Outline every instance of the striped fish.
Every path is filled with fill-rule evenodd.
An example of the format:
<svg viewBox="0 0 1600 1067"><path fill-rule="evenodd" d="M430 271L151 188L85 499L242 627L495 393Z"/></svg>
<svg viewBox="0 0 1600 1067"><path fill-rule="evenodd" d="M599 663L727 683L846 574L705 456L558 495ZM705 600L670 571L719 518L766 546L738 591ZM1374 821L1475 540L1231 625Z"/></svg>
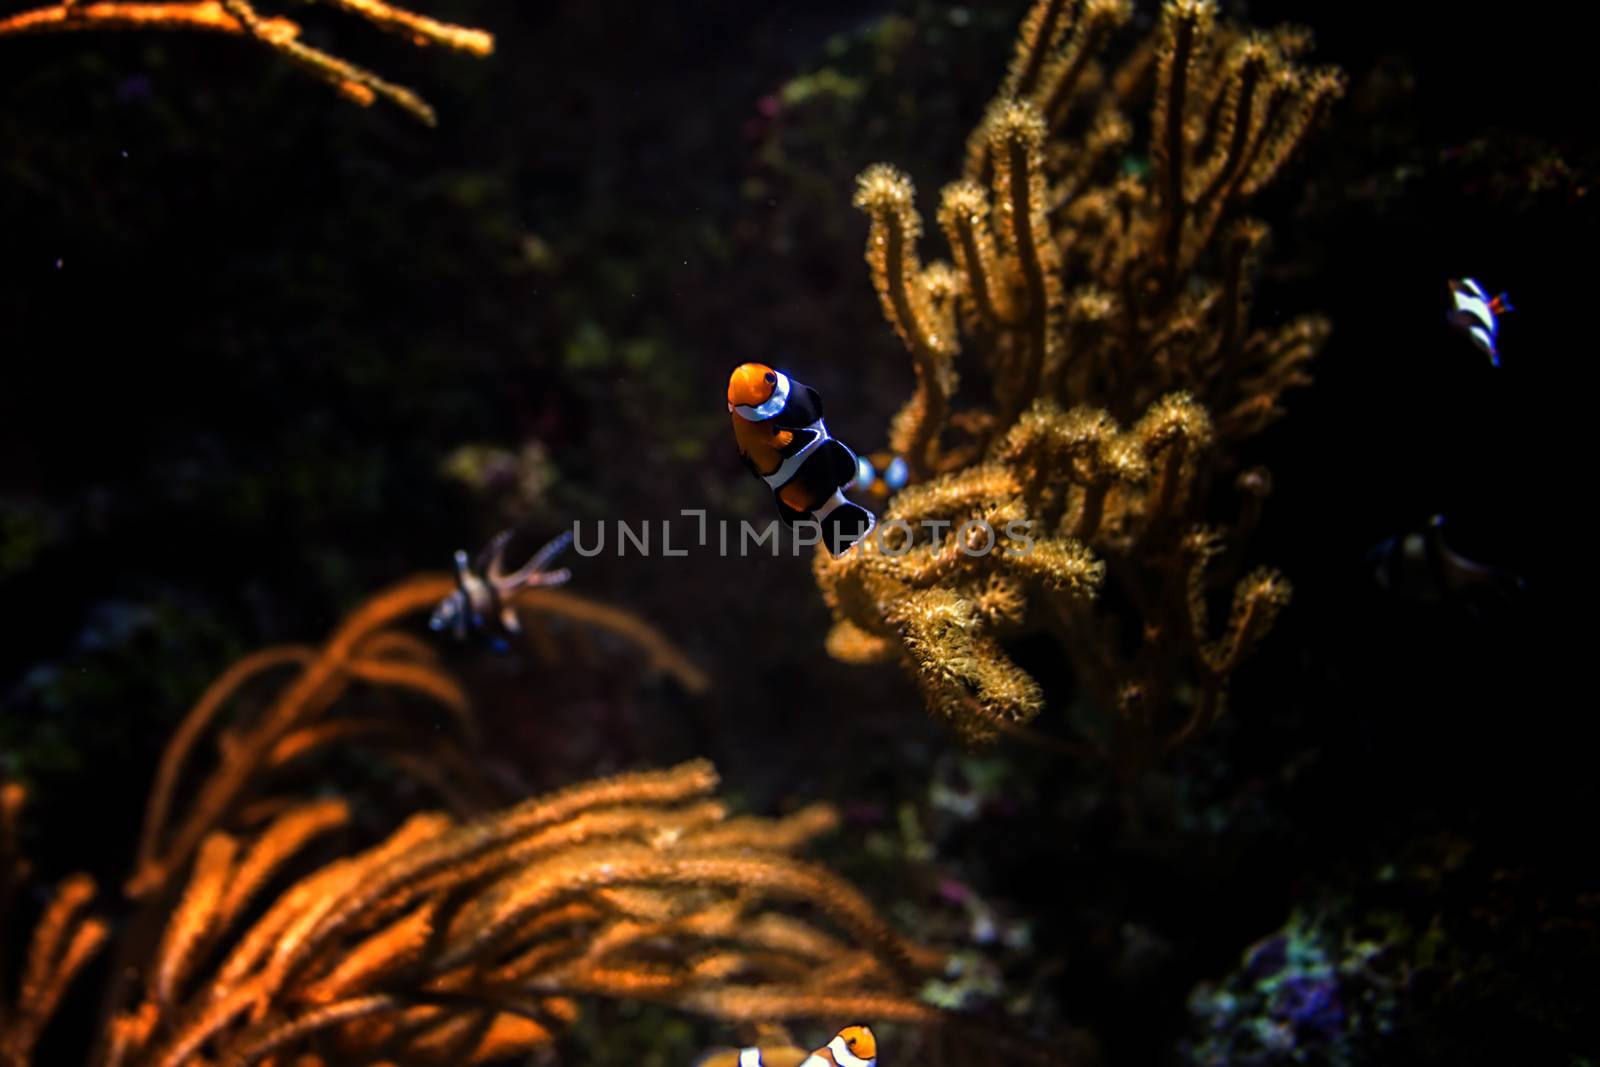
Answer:
<svg viewBox="0 0 1600 1067"><path fill-rule="evenodd" d="M859 473L856 454L829 433L823 419L821 398L817 391L762 363L745 363L731 373L727 394L727 406L741 460L771 489L781 518L791 526L813 519L830 554L837 558L873 529L876 520L870 511L844 497L842 490L854 486Z"/></svg>
<svg viewBox="0 0 1600 1067"><path fill-rule="evenodd" d="M695 1067L876 1067L876 1040L870 1028L864 1025L852 1025L844 1028L824 1046L808 1054L803 1049L792 1047L751 1047L712 1054L701 1059Z"/></svg>
<svg viewBox="0 0 1600 1067"><path fill-rule="evenodd" d="M506 530L495 536L474 562L469 564L467 554L458 550L454 556L456 589L437 605L428 623L435 632L451 631L459 641L465 639L470 632L487 634L498 649L506 646L505 635L520 635L521 629L513 601L515 593L522 588L560 585L571 577L567 568L550 569L549 564L572 540L572 531L565 531L540 549L529 561L515 571L507 572L503 554L514 532Z"/></svg>
<svg viewBox="0 0 1600 1067"><path fill-rule="evenodd" d="M1465 333L1490 359L1492 365L1499 366L1497 346L1498 316L1513 309L1506 294L1502 293L1491 298L1474 278L1450 280L1448 284L1453 306L1447 314L1448 322Z"/></svg>

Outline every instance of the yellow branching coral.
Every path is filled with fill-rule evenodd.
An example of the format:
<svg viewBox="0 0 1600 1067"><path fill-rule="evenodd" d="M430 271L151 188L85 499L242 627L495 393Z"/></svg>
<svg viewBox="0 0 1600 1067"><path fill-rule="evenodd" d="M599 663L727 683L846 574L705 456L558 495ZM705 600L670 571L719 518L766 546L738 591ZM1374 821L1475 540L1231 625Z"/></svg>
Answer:
<svg viewBox="0 0 1600 1067"><path fill-rule="evenodd" d="M300 23L286 17L261 15L249 0L103 0L98 2L64 1L0 17L0 37L35 33L98 30L195 30L248 36L327 82L347 98L365 106L382 98L431 126L436 121L432 107L411 90L384 79L372 71L300 41ZM494 43L492 35L482 30L445 23L380 0L328 0L332 6L357 15L381 29L402 36L419 46L434 45L478 56L491 54Z"/></svg>
<svg viewBox="0 0 1600 1067"><path fill-rule="evenodd" d="M866 258L886 316L912 354L918 388L890 426L888 444L906 458L912 482L887 508L879 537L837 561L819 555L815 573L836 619L826 647L851 663L899 659L909 666L931 709L973 742L1023 724L1042 710L1042 690L1003 650L1008 635L1044 631L1058 640L1080 684L1110 719L1093 741L1128 769L1216 719L1233 669L1264 636L1290 592L1282 576L1259 570L1238 583L1231 617L1219 638L1207 628L1206 601L1222 531L1196 529L1209 489L1233 462L1229 448L1281 416L1281 394L1309 380L1304 369L1327 335L1325 321L1310 316L1270 330L1250 327L1250 277L1268 231L1244 213L1251 197L1278 173L1344 86L1338 71L1299 66L1309 35L1293 27L1260 34L1219 21L1214 0L1166 0L1154 31L1118 59L1106 47L1133 17L1128 0L1038 0L1025 18L1006 80L967 143L965 174L942 190L936 216L953 262L923 268L917 246L922 227L910 178L884 163L862 172L854 199L870 222ZM976 354L967 373L983 385L977 396L958 396L956 365L963 346ZM1266 485L1263 473L1252 473L1245 496ZM1149 130L1146 147L1133 145L1135 129Z"/></svg>
<svg viewBox="0 0 1600 1067"><path fill-rule="evenodd" d="M378 739L472 779L476 763L447 756L474 727L460 685L425 644L392 624L432 604L453 587L445 576L422 576L396 585L359 606L320 649L278 648L244 658L209 688L173 737L156 777L136 873L127 886L142 908L123 928L105 1002L109 1014L91 1061L99 1067L167 1067L399 1063L455 1065L514 1061L548 1045L576 1020L581 997L650 1000L731 1021L856 1016L925 1023L942 1021L913 991L944 957L900 935L847 881L795 853L839 822L833 809L818 804L778 819L732 816L714 794L718 775L705 761L589 781L488 813L415 812L375 845L351 850L359 822L343 797L282 795L269 788L275 768L327 743ZM74 977L107 937L107 925L87 914L95 885L82 874L65 880L39 917L13 996L0 988L0 1067L28 1067L39 1035ZM529 622L558 617L632 638L662 670L705 681L657 631L624 612L541 589L518 604ZM389 734L342 710L357 683L407 692L454 724L456 733ZM218 765L186 794L179 787L191 755L228 704L268 674L285 675L279 693L255 716L221 733ZM23 789L0 783L0 934L13 891L26 874L17 841Z"/></svg>

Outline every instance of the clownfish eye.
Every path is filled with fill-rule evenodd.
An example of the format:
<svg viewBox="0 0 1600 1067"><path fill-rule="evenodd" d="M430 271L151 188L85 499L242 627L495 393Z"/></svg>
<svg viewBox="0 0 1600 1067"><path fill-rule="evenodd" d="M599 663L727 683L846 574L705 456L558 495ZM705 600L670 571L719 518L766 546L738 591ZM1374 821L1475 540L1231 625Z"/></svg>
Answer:
<svg viewBox="0 0 1600 1067"><path fill-rule="evenodd" d="M770 385L775 385L777 381L776 375L772 372L768 371L764 376L764 381Z"/></svg>

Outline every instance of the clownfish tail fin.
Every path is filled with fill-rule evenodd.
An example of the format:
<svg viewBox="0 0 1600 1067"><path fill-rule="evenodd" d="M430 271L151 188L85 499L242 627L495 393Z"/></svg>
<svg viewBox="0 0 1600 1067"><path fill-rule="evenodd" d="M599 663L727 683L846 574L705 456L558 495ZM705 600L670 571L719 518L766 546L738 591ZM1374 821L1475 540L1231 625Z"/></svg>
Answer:
<svg viewBox="0 0 1600 1067"><path fill-rule="evenodd" d="M858 504L844 499L841 494L836 493L829 506L816 514L822 528L822 540L833 557L838 558L874 529L876 520L872 512Z"/></svg>

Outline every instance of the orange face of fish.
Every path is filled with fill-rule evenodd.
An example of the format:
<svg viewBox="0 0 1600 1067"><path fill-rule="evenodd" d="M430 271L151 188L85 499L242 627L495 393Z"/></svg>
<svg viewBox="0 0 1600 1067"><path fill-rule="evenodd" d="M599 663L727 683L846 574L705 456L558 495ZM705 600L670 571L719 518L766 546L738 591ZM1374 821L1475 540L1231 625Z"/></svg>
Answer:
<svg viewBox="0 0 1600 1067"><path fill-rule="evenodd" d="M774 473L782 463L781 450L789 446L794 436L791 431L776 429L770 421L752 422L733 412L731 416L735 437L740 453L750 459L759 473L764 475Z"/></svg>
<svg viewBox="0 0 1600 1067"><path fill-rule="evenodd" d="M758 363L746 363L735 369L730 378L727 394L727 401L730 409L739 406L757 407L770 398L777 383L777 375L769 366Z"/></svg>
<svg viewBox="0 0 1600 1067"><path fill-rule="evenodd" d="M853 1025L843 1029L838 1036L843 1038L847 1049L856 1056L864 1060L873 1060L876 1056L876 1046L875 1037L869 1027L857 1025Z"/></svg>

